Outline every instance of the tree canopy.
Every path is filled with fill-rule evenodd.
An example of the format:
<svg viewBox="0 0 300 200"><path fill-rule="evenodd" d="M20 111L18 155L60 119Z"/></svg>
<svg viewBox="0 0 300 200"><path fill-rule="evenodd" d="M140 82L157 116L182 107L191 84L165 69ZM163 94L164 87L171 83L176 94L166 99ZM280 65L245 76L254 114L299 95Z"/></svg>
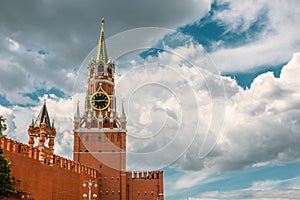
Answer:
<svg viewBox="0 0 300 200"><path fill-rule="evenodd" d="M3 135L3 130L4 132L7 128L5 123L6 119L5 117L4 119L4 117L0 115L0 137L4 136Z"/></svg>
<svg viewBox="0 0 300 200"><path fill-rule="evenodd" d="M3 150L0 146L0 197L9 197L13 190L13 182L11 178L11 164L9 160L1 154L3 154ZM5 121L6 119L2 116L0 116L0 139L2 136L2 131L6 130L6 126Z"/></svg>

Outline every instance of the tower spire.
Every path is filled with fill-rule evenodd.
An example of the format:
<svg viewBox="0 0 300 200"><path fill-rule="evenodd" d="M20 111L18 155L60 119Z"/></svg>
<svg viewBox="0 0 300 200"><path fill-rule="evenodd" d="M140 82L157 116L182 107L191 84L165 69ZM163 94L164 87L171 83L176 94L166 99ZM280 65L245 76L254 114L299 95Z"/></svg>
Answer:
<svg viewBox="0 0 300 200"><path fill-rule="evenodd" d="M108 60L108 59L106 47L104 33L104 18L102 18L102 22L100 35L97 49L96 57L96 61L99 62L100 60L104 62L105 64Z"/></svg>

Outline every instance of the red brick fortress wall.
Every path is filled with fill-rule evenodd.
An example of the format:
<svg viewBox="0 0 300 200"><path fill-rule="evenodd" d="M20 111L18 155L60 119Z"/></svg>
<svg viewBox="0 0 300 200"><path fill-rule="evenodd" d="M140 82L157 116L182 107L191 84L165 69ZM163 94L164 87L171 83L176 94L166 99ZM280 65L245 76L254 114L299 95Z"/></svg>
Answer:
<svg viewBox="0 0 300 200"><path fill-rule="evenodd" d="M17 180L18 184L15 184L16 190L21 190L28 193L36 200L51 200L53 199L58 200L62 199L67 200L81 200L84 193L88 193L88 189L82 186L84 180L98 180L98 172L96 169L85 166L81 164L55 155L52 162L41 162L38 156L40 152L36 149L32 149L27 145L5 138L0 138L0 146L3 148L4 156L8 158L12 164L11 163L12 173L12 177ZM98 188L93 188L92 193L98 194Z"/></svg>
<svg viewBox="0 0 300 200"><path fill-rule="evenodd" d="M142 171L138 172L127 172L127 199L130 200L140 200L138 199L147 200L151 200L155 199L163 200L164 198L163 185L163 172L161 171Z"/></svg>

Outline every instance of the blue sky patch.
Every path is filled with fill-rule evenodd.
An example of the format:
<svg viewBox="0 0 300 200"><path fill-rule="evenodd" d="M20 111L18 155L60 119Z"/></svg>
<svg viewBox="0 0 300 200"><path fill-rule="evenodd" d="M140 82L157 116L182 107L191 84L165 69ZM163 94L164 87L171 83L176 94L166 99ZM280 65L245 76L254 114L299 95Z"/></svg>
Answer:
<svg viewBox="0 0 300 200"><path fill-rule="evenodd" d="M64 98L68 96L65 93L59 89L52 87L51 89L47 90L43 88L38 89L31 93L24 93L23 95L28 97L33 100L37 102L39 100L38 98L45 95L49 94L53 94L58 97L60 98Z"/></svg>
<svg viewBox="0 0 300 200"><path fill-rule="evenodd" d="M38 53L40 55L48 55L50 53L48 51L44 50L39 50Z"/></svg>
<svg viewBox="0 0 300 200"><path fill-rule="evenodd" d="M280 76L281 71L283 67L286 63L282 63L282 64L274 66L268 67L258 67L245 72L225 72L220 74L223 76L228 76L236 80L237 84L243 88L243 89L250 88L251 85L254 79L261 74L268 72L273 72L274 76L274 77L279 78Z"/></svg>
<svg viewBox="0 0 300 200"><path fill-rule="evenodd" d="M214 51L216 47L215 48L215 43L219 43L222 45L218 47L229 48L235 47L249 43L257 39L263 30L267 28L268 21L267 11L263 10L260 13L257 19L250 25L248 29L241 32L237 32L236 30L229 30L227 26L220 21L214 20L213 16L214 12L219 10L215 3L210 12L203 18L191 24L186 25L179 28L178 27L178 31L184 34L191 36L193 40L200 44L209 52ZM227 6L221 5L222 9L227 9ZM242 30L242 27L238 27L237 30Z"/></svg>
<svg viewBox="0 0 300 200"><path fill-rule="evenodd" d="M285 189L290 187L292 183L290 179L300 176L300 171L299 173L300 165L300 161L296 162L286 163L279 165L270 165L259 167L251 167L246 169L242 171L238 171L215 174L210 175L197 185L190 188L179 190L175 190L179 193L173 194L169 194L168 199L171 200L183 199L186 198L186 194L189 194L190 197L197 196L201 193L211 191L226 191L239 190L244 189L251 188L255 182L272 181L277 181L281 179L282 183L278 183L277 189ZM164 169L164 174L171 178L175 178L174 174L180 175L181 172L177 172L171 169ZM168 187L172 187L172 185L168 185ZM172 188L165 188L168 189L172 190ZM175 176L180 179L180 177Z"/></svg>
<svg viewBox="0 0 300 200"><path fill-rule="evenodd" d="M156 57L158 57L158 54L164 51L163 49L155 48L149 48L148 50L144 51L138 55L142 56L141 57L145 59L146 58L149 56Z"/></svg>
<svg viewBox="0 0 300 200"><path fill-rule="evenodd" d="M0 105L7 107L9 107L13 105L6 99L5 95L0 94Z"/></svg>
<svg viewBox="0 0 300 200"><path fill-rule="evenodd" d="M268 28L267 26L269 21L267 14L267 10L261 10L259 15L255 21L245 30L238 32L235 30L229 30L229 28L219 20L215 20L213 16L215 12L228 9L228 4L217 4L216 2L212 4L212 8L208 14L203 18L191 24L188 24L178 28L176 33L172 33L164 36L155 46L156 48L161 49L166 45L172 48L175 48L180 46L184 46L189 43L200 44L205 48L207 52L211 52L220 47L225 48L230 48L235 47L249 43L255 41L259 37L262 32ZM159 53L153 51L153 48L148 55L153 56L157 55ZM140 54L143 58L148 54ZM217 42L220 46L215 47ZM243 29L238 27L238 31Z"/></svg>

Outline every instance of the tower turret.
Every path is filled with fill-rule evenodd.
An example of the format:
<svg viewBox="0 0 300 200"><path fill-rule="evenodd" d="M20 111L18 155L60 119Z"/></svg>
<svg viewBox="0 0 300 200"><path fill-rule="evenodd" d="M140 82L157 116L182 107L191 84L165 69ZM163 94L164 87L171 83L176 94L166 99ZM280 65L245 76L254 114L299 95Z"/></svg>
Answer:
<svg viewBox="0 0 300 200"><path fill-rule="evenodd" d="M46 100L44 100L44 103L42 108L40 112L35 121L35 123L33 119L32 122L29 126L28 131L29 138L28 143L31 149L31 151L35 148L37 148L40 152L39 156L39 160L44 163L47 162L50 164L54 163L53 162L54 146L54 140L56 136L56 130L54 126L54 121L53 121L51 126L50 119L48 113L46 104ZM36 137L38 140L38 142L37 146L34 146L35 140ZM47 139L49 139L48 146L49 147L45 146L45 143Z"/></svg>
<svg viewBox="0 0 300 200"><path fill-rule="evenodd" d="M124 106L124 101L122 101L122 110L120 118L121 126L122 129L126 129L126 118Z"/></svg>
<svg viewBox="0 0 300 200"><path fill-rule="evenodd" d="M77 130L79 128L80 122L80 112L79 105L79 101L77 102L77 106L76 113L74 115L74 130Z"/></svg>
<svg viewBox="0 0 300 200"><path fill-rule="evenodd" d="M76 113L74 115L74 121L78 121L80 118L80 112L79 105L79 101L77 102L77 106Z"/></svg>

